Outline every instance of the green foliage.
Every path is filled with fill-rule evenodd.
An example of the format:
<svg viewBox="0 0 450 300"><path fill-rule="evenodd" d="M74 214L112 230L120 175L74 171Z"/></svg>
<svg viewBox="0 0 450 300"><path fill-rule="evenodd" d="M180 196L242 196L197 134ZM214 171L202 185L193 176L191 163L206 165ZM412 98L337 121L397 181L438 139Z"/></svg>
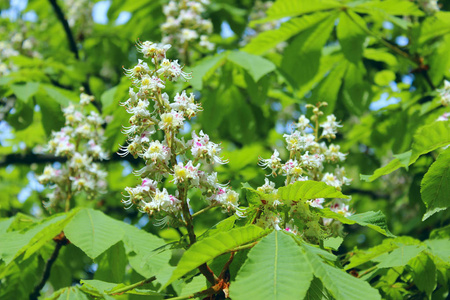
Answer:
<svg viewBox="0 0 450 300"><path fill-rule="evenodd" d="M312 181L300 181L285 187L278 189L278 194L281 200L302 201L318 198L348 198L348 196L343 195L340 191L336 190L336 188L329 186L322 182Z"/></svg>
<svg viewBox="0 0 450 300"><path fill-rule="evenodd" d="M425 220L435 213L442 210L447 209L450 204L449 196L450 194L450 149L447 149L439 155L436 161L432 164L422 180L421 187L421 194L424 202L427 207L427 211L423 218Z"/></svg>

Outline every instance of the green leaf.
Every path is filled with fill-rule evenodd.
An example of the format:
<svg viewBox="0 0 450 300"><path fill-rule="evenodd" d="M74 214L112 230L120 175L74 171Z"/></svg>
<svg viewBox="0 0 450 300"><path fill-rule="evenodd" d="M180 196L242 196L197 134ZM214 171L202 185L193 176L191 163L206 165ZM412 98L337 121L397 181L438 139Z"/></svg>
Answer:
<svg viewBox="0 0 450 300"><path fill-rule="evenodd" d="M14 108L16 112L8 114L6 119L9 124L13 126L17 130L22 130L26 128L33 123L34 110L34 106L33 101L25 101L20 98L17 98Z"/></svg>
<svg viewBox="0 0 450 300"><path fill-rule="evenodd" d="M39 87L39 83L37 82L28 82L24 84L15 84L11 85L11 88L13 92L16 96L18 98L25 102L29 102L27 101L38 91Z"/></svg>
<svg viewBox="0 0 450 300"><path fill-rule="evenodd" d="M170 259L171 255L170 251L159 251L158 249L166 244L164 240L143 230L141 230L133 226L122 222L121 228L125 233L123 240L127 256L130 264L135 271L145 277L150 277L155 275L167 265Z"/></svg>
<svg viewBox="0 0 450 300"><path fill-rule="evenodd" d="M306 295L305 300L328 300L333 298L329 297L325 289L324 288L322 283L318 278L314 277L314 278L311 282L310 287Z"/></svg>
<svg viewBox="0 0 450 300"><path fill-rule="evenodd" d="M118 243L112 246L106 251L97 258L96 261L98 264L98 268L94 275L94 279L99 280L115 282L122 282L124 277L125 272L125 268L127 265L127 261L125 252L124 247L122 242L118 242Z"/></svg>
<svg viewBox="0 0 450 300"><path fill-rule="evenodd" d="M395 249L391 253L386 253L375 258L374 261L381 262L376 266L379 268L391 268L395 267L404 266L413 258L420 254L426 248L422 245L400 245L400 247Z"/></svg>
<svg viewBox="0 0 450 300"><path fill-rule="evenodd" d="M424 221L435 213L447 209L450 205L450 148L448 148L438 156L437 160L430 166L421 183L421 193L422 199L428 209L422 219Z"/></svg>
<svg viewBox="0 0 450 300"><path fill-rule="evenodd" d="M124 232L120 225L122 222L117 221L107 216L103 213L99 211L91 209L84 209L79 211L64 230L67 237L72 243L86 253L90 258L94 259L122 239Z"/></svg>
<svg viewBox="0 0 450 300"><path fill-rule="evenodd" d="M134 288L130 288L137 284L128 285L128 286L122 283L116 284L118 283L114 283L98 280L81 280L80 282L82 285L81 290L92 294L109 295L120 292L125 291L124 293L128 294L147 295L160 295L164 296L165 294L150 290L141 290Z"/></svg>
<svg viewBox="0 0 450 300"><path fill-rule="evenodd" d="M115 96L118 89L118 87L116 86L106 91L102 94L100 100L101 98L102 107L105 108L111 105L116 101ZM125 100L124 98L123 100Z"/></svg>
<svg viewBox="0 0 450 300"><path fill-rule="evenodd" d="M230 298L238 300L243 299L303 299L307 293L310 283L313 278L313 271L310 264L307 259L305 250L297 245L297 244L290 236L279 231L274 231L263 239L254 247L250 250L246 261L239 271L235 281L230 284Z"/></svg>
<svg viewBox="0 0 450 300"><path fill-rule="evenodd" d="M430 40L443 35L450 33L450 12L446 11L439 11L431 17L425 19L420 25L420 33L418 41L422 44Z"/></svg>
<svg viewBox="0 0 450 300"><path fill-rule="evenodd" d="M256 55L251 54L241 51L233 51L229 53L227 59L230 61L238 65L247 70L256 83L263 76L275 70L275 65L270 61L266 59Z"/></svg>
<svg viewBox="0 0 450 300"><path fill-rule="evenodd" d="M337 251L342 243L343 242L343 238L338 236L339 237L331 237L324 240L324 247L334 249L332 250Z"/></svg>
<svg viewBox="0 0 450 300"><path fill-rule="evenodd" d="M72 218L75 212L72 212L68 214L59 214L45 219L38 223L31 225L31 226L20 231L13 231L4 233L0 235L0 239L2 242L0 245L0 258L8 265L12 260L25 253L23 259L26 259L41 248L62 231L64 227Z"/></svg>
<svg viewBox="0 0 450 300"><path fill-rule="evenodd" d="M334 27L336 15L332 13L329 17L303 31L295 37L291 44L285 49L281 66L281 70L285 72L291 82L299 87L308 82L318 73L320 64L322 57L322 51ZM302 66L302 71L299 72L298 65Z"/></svg>
<svg viewBox="0 0 450 300"><path fill-rule="evenodd" d="M64 126L65 122L64 114L61 109L61 105L58 102L51 98L36 97L37 99L37 104L39 105L42 115L41 122L47 136L51 135L52 131L58 131Z"/></svg>
<svg viewBox="0 0 450 300"><path fill-rule="evenodd" d="M70 287L67 287L57 291L50 296L50 297L45 299L52 300L89 300L88 296L84 293L82 292L78 286L74 286Z"/></svg>
<svg viewBox="0 0 450 300"><path fill-rule="evenodd" d="M436 267L432 259L425 253L421 253L407 264L412 268L413 272L414 283L420 291L424 292L428 295L430 295L436 287Z"/></svg>
<svg viewBox="0 0 450 300"><path fill-rule="evenodd" d="M364 58L385 63L390 67L395 66L398 64L397 58L393 55L391 53L387 52L382 49L370 48L365 48L363 54Z"/></svg>
<svg viewBox="0 0 450 300"><path fill-rule="evenodd" d="M322 262L318 256L306 248L304 248L306 251L307 257L314 272L314 276L321 280L323 285L335 299L339 300L356 299L364 299L368 300L375 299L381 299L381 298L377 290L373 288L366 282L350 275L342 270Z"/></svg>
<svg viewBox="0 0 450 300"><path fill-rule="evenodd" d="M363 264L370 261L375 258L383 254L394 250L405 245L419 245L422 243L419 241L409 237L398 237L394 239L385 239L381 244L366 250L356 250L352 255L350 259L350 263L345 266L345 270L348 270Z"/></svg>
<svg viewBox="0 0 450 300"><path fill-rule="evenodd" d="M394 72L390 70L383 70L381 71L380 71L375 74L374 81L377 85L382 86L388 86L392 80L393 81L394 81L396 77Z"/></svg>
<svg viewBox="0 0 450 300"><path fill-rule="evenodd" d="M364 65L359 60L359 64L348 62L347 66L347 70L344 77L344 82L342 92L342 99L347 109L352 113L360 117L368 108L370 104L370 92L371 86L364 77L366 72Z"/></svg>
<svg viewBox="0 0 450 300"><path fill-rule="evenodd" d="M189 83L197 90L202 90L203 86L203 81L208 79L220 65L224 63L227 55L226 51L211 57L208 57L200 61L192 70L192 78Z"/></svg>
<svg viewBox="0 0 450 300"><path fill-rule="evenodd" d="M354 8L356 11L364 13L384 13L392 15L419 16L423 16L424 12L419 9L415 3L408 0L387 0L383 1L372 1L366 2Z"/></svg>
<svg viewBox="0 0 450 300"><path fill-rule="evenodd" d="M357 214L347 217L343 216L342 214L336 213L327 208L319 210L319 213L325 218L331 218L339 221L345 224L357 224L368 227L386 236L391 237L395 237L389 230L387 226L386 218L381 211L375 212L371 211L363 213Z"/></svg>
<svg viewBox="0 0 450 300"><path fill-rule="evenodd" d="M316 14L302 16L301 18L293 18L288 21L281 24L279 28L273 30L265 31L260 33L247 44L242 50L250 53L260 55L276 47L280 43L285 41L304 30L320 22L330 15L327 13L314 13Z"/></svg>
<svg viewBox="0 0 450 300"><path fill-rule="evenodd" d="M49 96L63 106L67 106L72 102L78 102L76 101L78 97L71 93L66 90L52 86L53 85L46 85L42 84L42 85Z"/></svg>
<svg viewBox="0 0 450 300"><path fill-rule="evenodd" d="M450 144L450 121L440 121L438 122L433 122L432 124L426 125L418 129L416 134L414 135L412 149L412 153L409 164L411 165L413 163L419 158L419 156L430 152L441 147L446 146Z"/></svg>
<svg viewBox="0 0 450 300"><path fill-rule="evenodd" d="M366 34L359 26L366 26L365 21L360 17L356 14L349 10L341 12L339 16L339 22L337 26L337 35L340 44L345 57L350 61L354 63L358 63L361 59L363 52L363 46L366 36ZM356 21L359 25L355 25Z"/></svg>
<svg viewBox="0 0 450 300"><path fill-rule="evenodd" d="M282 200L301 201L318 198L347 198L349 197L343 194L334 187L330 186L323 182L309 180L307 181L298 181L285 187L278 188L278 194Z"/></svg>
<svg viewBox="0 0 450 300"><path fill-rule="evenodd" d="M435 240L426 240L425 242L427 246L431 249L432 254L438 257L448 264L450 264L450 240L448 239L437 239Z"/></svg>
<svg viewBox="0 0 450 300"><path fill-rule="evenodd" d="M220 232L212 236L207 237L193 244L183 255L172 275L168 282L165 283L164 288L177 279L181 277L190 271L220 255L241 245L247 244L260 238L267 234L267 231L265 231L259 227L253 225L233 229L227 232Z"/></svg>
<svg viewBox="0 0 450 300"><path fill-rule="evenodd" d="M385 175L389 174L398 169L401 167L409 168L408 167L412 153L411 149L410 151L403 153L395 155L394 154L395 159L391 161L386 165L380 168L376 169L374 173L371 175L365 175L361 174L360 179L367 182L371 182L384 175Z"/></svg>
<svg viewBox="0 0 450 300"><path fill-rule="evenodd" d="M292 17L300 15L317 11L327 10L339 8L343 5L337 1L331 0L315 0L303 1L281 0L277 0L266 12L268 17L258 22L260 23L283 18L288 17Z"/></svg>

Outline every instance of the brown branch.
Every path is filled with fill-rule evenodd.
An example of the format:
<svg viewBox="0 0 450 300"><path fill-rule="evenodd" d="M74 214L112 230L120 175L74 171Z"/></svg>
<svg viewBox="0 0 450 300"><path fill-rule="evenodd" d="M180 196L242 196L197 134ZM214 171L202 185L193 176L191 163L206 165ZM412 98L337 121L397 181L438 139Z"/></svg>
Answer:
<svg viewBox="0 0 450 300"><path fill-rule="evenodd" d="M56 246L50 258L48 259L44 268L44 272L42 277L40 281L35 287L29 297L30 300L37 300L40 295L40 292L42 288L43 288L50 276L51 269L59 254L60 249L65 245L69 243L69 242L66 237L65 239L64 233L60 234L56 237L54 239L56 242Z"/></svg>
<svg viewBox="0 0 450 300"><path fill-rule="evenodd" d="M15 164L20 165L29 165L35 163L39 164L59 162L63 163L67 161L67 158L63 157L59 157L48 154L42 154L27 153L23 154L11 154L4 156L0 160L0 168ZM128 161L133 165L138 165L141 160L135 159L131 156L122 157L115 153L109 159L104 162Z"/></svg>
<svg viewBox="0 0 450 300"><path fill-rule="evenodd" d="M49 1L53 8L58 19L61 23L66 34L66 37L68 41L70 50L74 55L77 60L79 60L79 55L75 40L72 32L62 10L58 5L56 0L49 0Z"/></svg>

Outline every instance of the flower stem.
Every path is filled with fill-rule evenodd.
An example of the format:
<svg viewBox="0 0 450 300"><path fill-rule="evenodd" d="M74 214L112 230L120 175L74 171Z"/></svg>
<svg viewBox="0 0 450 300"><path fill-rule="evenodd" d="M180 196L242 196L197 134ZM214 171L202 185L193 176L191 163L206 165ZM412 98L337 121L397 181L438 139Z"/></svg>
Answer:
<svg viewBox="0 0 450 300"><path fill-rule="evenodd" d="M128 291L135 289L135 288L151 282L157 279L155 278L157 277L153 276L149 278L148 278L134 284L124 287L120 289L115 290L114 292L108 293L108 295L121 295Z"/></svg>

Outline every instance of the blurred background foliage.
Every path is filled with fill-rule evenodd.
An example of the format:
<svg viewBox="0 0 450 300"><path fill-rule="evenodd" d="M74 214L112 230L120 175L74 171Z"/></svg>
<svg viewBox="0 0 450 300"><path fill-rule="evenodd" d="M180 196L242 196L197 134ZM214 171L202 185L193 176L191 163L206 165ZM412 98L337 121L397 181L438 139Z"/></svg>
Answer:
<svg viewBox="0 0 450 300"><path fill-rule="evenodd" d="M394 155L409 150L416 130L423 125L433 122L449 109L442 106L436 89L443 86L443 80L450 77L450 1L438 1L440 11L429 11L417 2L405 0L367 1L304 1L276 1L265 16L254 18L255 0L211 0L206 13L214 25L210 39L217 47L213 54L195 48L185 69L194 72L191 82L174 84L168 87L171 96L185 88L192 90L204 109L200 116L188 122L185 132L187 138L191 129L202 130L216 141L221 141L230 164L216 167L220 181L227 181L238 190L244 181L258 187L264 183L265 172L257 166L258 157L269 157L275 147L286 158L282 135L290 131L293 122L305 111L305 103L328 102L327 113L334 113L344 126L336 141L348 155L345 167L353 183L342 191L352 197L352 205L356 213L379 209L386 215L391 232L398 236L408 235L421 240L428 239L432 229L449 226L449 211L443 211L421 222L426 209L420 197L420 182L436 156L434 152L423 156L408 170L401 169L370 183L360 181L359 174L370 174L390 161ZM108 119L105 148L114 154L125 140L121 128L129 118L118 102L126 100L130 83L122 68L131 68L137 62L136 41L160 41L164 0L130 0L86 1L81 16L73 22L69 19L71 1L41 0L5 0L0 3L0 144L0 219L24 215L39 219L49 215L42 205L44 188L35 181L47 163L59 164L62 160L41 152L51 132L62 127L64 120L61 108L79 100L80 88L96 97L92 107ZM108 215L159 235L169 242L180 237L175 229L154 227L148 217L133 209L124 210L121 201L123 188L137 183L130 171L142 167L143 161L113 155L106 162L109 191L96 203L81 197L77 198L77 206L97 208ZM72 279L53 275L52 284L57 288L82 278L93 278L95 272L91 261L75 247L66 247L57 268L77 270ZM345 227L348 235L338 253L346 253L355 248L366 248L380 244L384 237L376 232L356 226ZM213 211L196 220L199 231L208 229L223 217L219 211ZM255 29L269 21L275 24L272 28ZM86 259L67 263L75 255ZM42 261L36 260L36 268L42 269ZM72 23L65 30L63 19ZM173 49L168 56L175 57L178 53ZM191 200L201 196L193 194Z"/></svg>

